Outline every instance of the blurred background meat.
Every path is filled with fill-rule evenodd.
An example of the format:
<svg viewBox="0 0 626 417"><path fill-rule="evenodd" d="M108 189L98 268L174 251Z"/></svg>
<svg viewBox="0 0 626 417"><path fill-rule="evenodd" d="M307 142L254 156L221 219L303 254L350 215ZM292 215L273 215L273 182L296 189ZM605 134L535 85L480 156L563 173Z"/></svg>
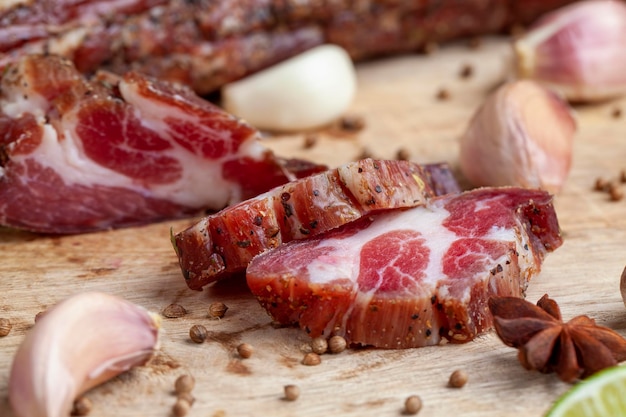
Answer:
<svg viewBox="0 0 626 417"><path fill-rule="evenodd" d="M200 94L210 93L224 84L269 66L321 43L335 43L345 48L356 61L390 54L423 50L432 45L464 37L505 32L520 25L526 25L545 12L573 2L568 0L257 0L10 0L0 7L0 68L28 53L49 53L61 55L72 60L80 71L88 73L104 69L120 74L134 70L165 79L187 84Z"/></svg>

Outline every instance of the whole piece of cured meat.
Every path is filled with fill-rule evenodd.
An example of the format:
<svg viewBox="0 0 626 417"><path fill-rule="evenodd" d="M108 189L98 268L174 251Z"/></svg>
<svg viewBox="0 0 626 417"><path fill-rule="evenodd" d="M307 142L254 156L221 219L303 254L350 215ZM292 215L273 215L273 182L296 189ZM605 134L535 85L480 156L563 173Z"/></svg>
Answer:
<svg viewBox="0 0 626 417"><path fill-rule="evenodd" d="M189 287L198 290L207 284L245 270L251 259L260 253L295 239L305 239L356 220L371 212L418 205L437 194L460 191L447 164L431 164L423 166L405 161L364 159L282 185L256 197L230 207L207 217L172 238L183 274Z"/></svg>
<svg viewBox="0 0 626 417"><path fill-rule="evenodd" d="M355 60L390 54L421 50L430 45L464 37L501 32L515 25L529 23L542 14L575 0L332 0L79 0L13 0L4 7L0 3L0 68L27 54L40 53L53 53L72 59L79 69L87 74L103 69L120 74L133 70L161 78L185 83L201 94L215 90L227 83L274 64L323 43L331 43L344 47Z"/></svg>
<svg viewBox="0 0 626 417"><path fill-rule="evenodd" d="M230 204L249 198L295 178L260 142L257 130L197 96L190 89L151 79L132 71L121 77L102 72L90 80L85 79L69 61L53 56L28 56L5 70L0 85L0 225L51 233L76 233L138 224L201 213L204 209L218 210Z"/></svg>
<svg viewBox="0 0 626 417"><path fill-rule="evenodd" d="M275 320L283 324L298 324L313 337L340 334L351 344L390 348L403 348L435 345L444 340L456 343L467 342L493 325L486 300L492 295L523 296L529 279L539 273L545 254L559 247L562 242L551 196L547 192L515 188L487 188L430 199L425 205L371 215L333 231L306 240L290 242L253 259L247 269L247 284L260 302Z"/></svg>

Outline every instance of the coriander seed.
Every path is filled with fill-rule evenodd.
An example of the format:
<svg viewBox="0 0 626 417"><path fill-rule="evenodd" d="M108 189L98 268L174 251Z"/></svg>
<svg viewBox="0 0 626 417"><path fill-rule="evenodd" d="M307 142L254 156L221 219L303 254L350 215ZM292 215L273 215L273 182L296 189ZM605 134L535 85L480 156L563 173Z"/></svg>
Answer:
<svg viewBox="0 0 626 417"><path fill-rule="evenodd" d="M304 149L310 149L314 147L317 144L318 138L315 134L309 134L304 137L303 146Z"/></svg>
<svg viewBox="0 0 626 417"><path fill-rule="evenodd" d="M245 358L250 358L252 355L254 350L252 346L250 344L246 343L241 344L237 346L237 351L240 357Z"/></svg>
<svg viewBox="0 0 626 417"><path fill-rule="evenodd" d="M594 185L594 189L597 191L603 191L607 190L609 184L604 178L598 177L595 182Z"/></svg>
<svg viewBox="0 0 626 417"><path fill-rule="evenodd" d="M186 400L182 399L177 399L177 400L172 409L173 415L176 417L183 417L187 415L190 410L191 406Z"/></svg>
<svg viewBox="0 0 626 417"><path fill-rule="evenodd" d="M471 77L472 76L474 72L473 67L469 64L467 64L463 66L460 72L460 77L466 79Z"/></svg>
<svg viewBox="0 0 626 417"><path fill-rule="evenodd" d="M182 317L187 314L187 313L186 309L182 306L178 304L171 304L166 307L165 308L162 313L164 317L169 318L178 318Z"/></svg>
<svg viewBox="0 0 626 417"><path fill-rule="evenodd" d="M85 416L89 414L93 407L92 403L90 399L86 397L80 397L75 400L71 412L71 416Z"/></svg>
<svg viewBox="0 0 626 417"><path fill-rule="evenodd" d="M298 386L297 385L293 385L289 384L291 385L285 385L284 388L284 396L285 400L289 401L293 401L297 400L300 394L300 390Z"/></svg>
<svg viewBox="0 0 626 417"><path fill-rule="evenodd" d="M189 336L192 341L199 344L204 342L206 340L207 336L208 333L206 328L202 325L194 325L190 328L189 332Z"/></svg>
<svg viewBox="0 0 626 417"><path fill-rule="evenodd" d="M328 342L325 338L321 337L317 337L312 340L310 345L313 352L320 355L325 353L328 349Z"/></svg>
<svg viewBox="0 0 626 417"><path fill-rule="evenodd" d="M215 302L210 304L208 311L208 316L212 318L219 318L219 319L223 318L226 313L228 309L228 308L224 303L220 302Z"/></svg>
<svg viewBox="0 0 626 417"><path fill-rule="evenodd" d="M5 318L0 318L0 337L4 337L8 335L12 329L12 324L9 319Z"/></svg>
<svg viewBox="0 0 626 417"><path fill-rule="evenodd" d="M437 92L436 97L438 100L443 101L447 100L451 97L450 96L449 90L445 89L446 88L442 88Z"/></svg>
<svg viewBox="0 0 626 417"><path fill-rule="evenodd" d="M399 148L396 154L396 159L398 160L409 161L411 156L409 151L405 148Z"/></svg>
<svg viewBox="0 0 626 417"><path fill-rule="evenodd" d="M176 380L174 385L175 391L178 395L185 393L190 393L193 389L195 385L195 381L194 377L188 374L180 375Z"/></svg>
<svg viewBox="0 0 626 417"><path fill-rule="evenodd" d="M321 356L317 354L312 352L305 354L305 355L301 363L307 366L315 366L320 364L321 362Z"/></svg>
<svg viewBox="0 0 626 417"><path fill-rule="evenodd" d="M405 405L404 410L405 410L405 414L415 415L416 414L421 410L422 406L422 401L420 397L416 395L412 395L408 397L407 397L405 401Z"/></svg>
<svg viewBox="0 0 626 417"><path fill-rule="evenodd" d="M618 187L613 185L609 187L609 197L611 201L621 201L624 196L624 192Z"/></svg>
<svg viewBox="0 0 626 417"><path fill-rule="evenodd" d="M449 382L449 386L455 388L461 388L467 383L468 379L468 375L465 371L461 370L456 370L450 375Z"/></svg>
<svg viewBox="0 0 626 417"><path fill-rule="evenodd" d="M346 340L341 336L336 335L331 337L328 343L329 349L331 353L338 353L342 352L346 349L347 345Z"/></svg>
<svg viewBox="0 0 626 417"><path fill-rule="evenodd" d="M365 122L362 117L353 115L354 116L345 116L340 119L340 123L341 129L345 131L356 132L362 130L365 126Z"/></svg>

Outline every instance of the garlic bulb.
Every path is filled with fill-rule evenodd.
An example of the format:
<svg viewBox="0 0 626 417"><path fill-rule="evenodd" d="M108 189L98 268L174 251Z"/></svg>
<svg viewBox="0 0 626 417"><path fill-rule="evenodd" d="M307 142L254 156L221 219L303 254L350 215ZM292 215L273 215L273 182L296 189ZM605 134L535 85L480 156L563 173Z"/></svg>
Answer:
<svg viewBox="0 0 626 417"><path fill-rule="evenodd" d="M245 78L226 85L222 89L222 104L226 111L244 119L249 123L260 129L276 131L290 131L310 129L328 124L340 116L350 106L356 91L356 75L353 63L345 50L335 45L322 45Z"/></svg>
<svg viewBox="0 0 626 417"><path fill-rule="evenodd" d="M559 92L568 100L574 102L589 102L608 99L626 94L626 47L626 2L610 0L592 0L573 4L555 11L543 17L524 35L514 42L518 76L522 78L531 78Z"/></svg>
<svg viewBox="0 0 626 417"><path fill-rule="evenodd" d="M129 302L107 294L90 292L68 298L47 311L29 332L18 349L13 361L9 383L9 400L17 417L65 417L69 415L73 402L78 395L135 366L142 365L152 356L158 344L159 317Z"/></svg>
<svg viewBox="0 0 626 417"><path fill-rule="evenodd" d="M473 117L460 142L460 163L462 172L474 186L500 186L511 185L532 188L541 188L553 193L560 190L569 173L572 157L573 138L576 128L576 122L568 105L556 95L533 81L521 80L503 85L489 96Z"/></svg>

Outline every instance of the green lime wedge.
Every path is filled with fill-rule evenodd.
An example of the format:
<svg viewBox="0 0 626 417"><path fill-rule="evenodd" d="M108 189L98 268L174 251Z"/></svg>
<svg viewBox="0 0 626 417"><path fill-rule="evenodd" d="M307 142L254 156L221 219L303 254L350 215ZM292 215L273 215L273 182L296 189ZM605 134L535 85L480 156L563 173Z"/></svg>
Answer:
<svg viewBox="0 0 626 417"><path fill-rule="evenodd" d="M626 366L617 366L603 370L580 382L560 397L546 415L546 417L613 417L626 416Z"/></svg>

